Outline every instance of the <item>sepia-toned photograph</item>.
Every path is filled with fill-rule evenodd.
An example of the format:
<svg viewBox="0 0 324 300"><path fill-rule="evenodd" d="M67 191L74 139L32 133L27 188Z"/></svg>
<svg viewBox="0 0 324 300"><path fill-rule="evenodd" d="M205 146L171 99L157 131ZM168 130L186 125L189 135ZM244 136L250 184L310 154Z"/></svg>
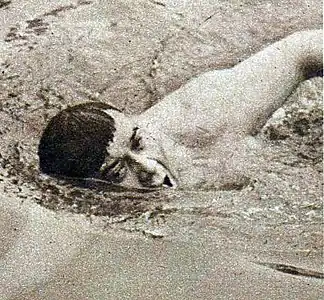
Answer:
<svg viewBox="0 0 324 300"><path fill-rule="evenodd" d="M201 299L230 300L311 300L324 298L323 217L323 9L320 0L83 0L0 0L0 300L196 300Z"/></svg>

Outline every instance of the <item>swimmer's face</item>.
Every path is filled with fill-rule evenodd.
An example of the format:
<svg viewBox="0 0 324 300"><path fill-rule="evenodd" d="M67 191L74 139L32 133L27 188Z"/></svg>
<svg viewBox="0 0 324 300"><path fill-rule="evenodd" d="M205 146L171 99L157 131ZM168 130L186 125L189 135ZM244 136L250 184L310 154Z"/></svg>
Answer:
<svg viewBox="0 0 324 300"><path fill-rule="evenodd" d="M176 183L170 171L168 170L167 165L158 137L151 135L143 129L138 127L134 119L126 117L121 113L117 111L108 110L105 112L114 119L116 129L113 140L107 148L107 156L99 171L100 178L116 184L128 187L145 187L149 188L168 187L175 187Z"/></svg>

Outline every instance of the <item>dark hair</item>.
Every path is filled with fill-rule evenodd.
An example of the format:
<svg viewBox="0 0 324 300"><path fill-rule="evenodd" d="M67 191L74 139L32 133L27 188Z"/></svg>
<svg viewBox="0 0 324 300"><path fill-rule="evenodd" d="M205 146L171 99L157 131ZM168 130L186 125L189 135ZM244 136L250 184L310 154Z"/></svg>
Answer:
<svg viewBox="0 0 324 300"><path fill-rule="evenodd" d="M70 107L62 111L51 119L44 131L40 141L38 150L40 169L43 172L52 175L74 177L95 177L108 154L106 148L113 139L115 130L115 124L114 119L103 111L109 109L118 110L107 104L99 102L89 102Z"/></svg>

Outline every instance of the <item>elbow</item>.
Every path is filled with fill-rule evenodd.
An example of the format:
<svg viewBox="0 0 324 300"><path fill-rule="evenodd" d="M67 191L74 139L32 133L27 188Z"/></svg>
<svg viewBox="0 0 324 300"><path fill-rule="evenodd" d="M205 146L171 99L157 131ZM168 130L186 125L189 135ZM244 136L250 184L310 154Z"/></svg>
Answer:
<svg viewBox="0 0 324 300"><path fill-rule="evenodd" d="M305 35L304 45L300 62L301 69L303 74L306 79L317 76L323 76L323 31L321 30L308 31L308 39Z"/></svg>

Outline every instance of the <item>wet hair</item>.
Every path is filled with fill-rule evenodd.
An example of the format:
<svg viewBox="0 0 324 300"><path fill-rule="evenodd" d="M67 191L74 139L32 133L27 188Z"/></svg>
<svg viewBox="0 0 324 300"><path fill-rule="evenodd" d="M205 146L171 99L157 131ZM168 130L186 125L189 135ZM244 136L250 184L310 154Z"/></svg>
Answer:
<svg viewBox="0 0 324 300"><path fill-rule="evenodd" d="M107 104L99 102L89 102L70 107L62 111L52 118L45 129L43 133L40 141L38 150L40 169L43 172L50 175L87 178L88 177L96 177L107 155L107 147L112 140L116 129L114 119L103 111L109 109L118 110Z"/></svg>

